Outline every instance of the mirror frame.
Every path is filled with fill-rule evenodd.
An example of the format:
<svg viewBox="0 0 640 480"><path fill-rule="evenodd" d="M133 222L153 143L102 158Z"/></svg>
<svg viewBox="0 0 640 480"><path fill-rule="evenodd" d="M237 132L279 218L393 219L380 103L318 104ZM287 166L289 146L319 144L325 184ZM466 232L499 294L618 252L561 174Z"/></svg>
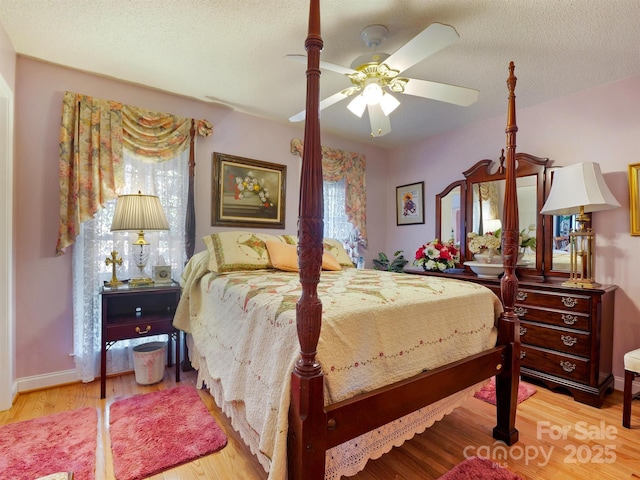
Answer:
<svg viewBox="0 0 640 480"><path fill-rule="evenodd" d="M530 176L536 176L536 202L537 206L536 217L536 258L535 265L530 268L518 268L519 275L531 277L543 278L543 266L545 247L544 216L539 213L543 206L546 195L545 189L546 169L550 159L537 157L526 153L515 153L516 166L516 178ZM504 151L502 151L499 164L496 171L492 173L490 169L495 162L488 159L482 160L463 173L467 184L467 191L472 191L473 184L506 179L506 169L504 165ZM466 195L466 225L470 227L473 223L473 195ZM466 251L466 260L473 260L470 252Z"/></svg>
<svg viewBox="0 0 640 480"><path fill-rule="evenodd" d="M442 240L442 199L448 195L451 191L457 187L460 187L460 222L458 226L461 237L459 256L459 261L457 266L464 261L466 253L466 232L465 228L466 216L466 182L463 180L459 180L448 185L443 191L436 195L435 206L435 237Z"/></svg>

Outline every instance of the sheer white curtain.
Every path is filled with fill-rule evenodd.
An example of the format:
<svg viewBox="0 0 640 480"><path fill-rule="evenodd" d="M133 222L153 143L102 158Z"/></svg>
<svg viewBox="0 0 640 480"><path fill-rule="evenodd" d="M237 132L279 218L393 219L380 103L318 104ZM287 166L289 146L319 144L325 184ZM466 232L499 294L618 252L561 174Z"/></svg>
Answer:
<svg viewBox="0 0 640 480"><path fill-rule="evenodd" d="M324 230L323 234L325 238L333 238L342 241L346 250L354 264L358 262L359 252L358 231L348 219L345 209L346 199L345 178L338 181L323 181L324 209Z"/></svg>
<svg viewBox="0 0 640 480"><path fill-rule="evenodd" d="M104 282L111 280L111 267L106 265L105 259L111 256L111 251L116 250L124 265L116 267L119 280L129 279L136 268L130 257L131 242L138 236L134 233L111 232L110 227L115 207L115 199L97 213L93 219L81 224L80 232L73 247L74 358L79 378L84 382L93 381L99 372L101 323L101 301L99 293ZM180 156L164 162L147 162L133 157L127 150L123 151L125 178L124 189L117 194L138 193L157 195L160 199L170 226L169 232L145 232L145 237L151 245L147 274L161 255L172 268L172 278L178 279L186 262L185 245L185 226L188 185L188 169L189 149ZM136 344L152 340L156 337L144 337L143 339L118 342L107 351L107 373L132 370L133 363L130 351Z"/></svg>

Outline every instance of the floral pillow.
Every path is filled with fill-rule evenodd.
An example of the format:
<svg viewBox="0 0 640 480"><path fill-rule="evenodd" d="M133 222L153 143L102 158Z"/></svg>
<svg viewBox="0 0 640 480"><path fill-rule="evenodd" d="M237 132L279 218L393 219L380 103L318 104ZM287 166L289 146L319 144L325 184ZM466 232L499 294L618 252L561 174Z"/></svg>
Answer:
<svg viewBox="0 0 640 480"><path fill-rule="evenodd" d="M325 238L323 241L325 251L329 252L336 258L338 262L343 268L348 267L355 267L350 257L346 251L342 242L336 239Z"/></svg>
<svg viewBox="0 0 640 480"><path fill-rule="evenodd" d="M240 231L229 231L204 236L203 240L209 252L209 270L218 273L222 273L243 270L256 270L273 268L265 242L269 240L279 242L284 241L275 235Z"/></svg>

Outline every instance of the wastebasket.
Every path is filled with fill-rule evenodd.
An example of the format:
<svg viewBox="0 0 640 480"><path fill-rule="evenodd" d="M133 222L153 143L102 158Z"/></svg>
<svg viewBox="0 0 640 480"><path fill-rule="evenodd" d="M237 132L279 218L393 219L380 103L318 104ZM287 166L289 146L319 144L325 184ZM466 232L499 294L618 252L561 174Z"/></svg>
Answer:
<svg viewBox="0 0 640 480"><path fill-rule="evenodd" d="M136 382L141 385L148 385L160 382L163 378L164 374L167 342L150 342L138 345L133 348L133 356L135 376Z"/></svg>

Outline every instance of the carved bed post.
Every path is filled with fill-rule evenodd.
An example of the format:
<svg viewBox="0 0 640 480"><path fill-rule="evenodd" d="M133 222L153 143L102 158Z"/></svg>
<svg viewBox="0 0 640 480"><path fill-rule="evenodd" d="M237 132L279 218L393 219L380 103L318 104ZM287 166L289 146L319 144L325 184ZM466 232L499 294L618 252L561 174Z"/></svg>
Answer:
<svg viewBox="0 0 640 480"><path fill-rule="evenodd" d="M519 226L516 184L516 167L515 154L517 129L515 107L515 87L517 79L514 75L514 63L510 61L507 83L509 92L506 134L506 185L503 218L502 252L505 272L501 280L501 293L504 310L499 320L498 344L508 346L504 368L496 377L497 411L497 424L493 431L493 437L510 445L518 441L518 432L515 427L516 409L520 370L520 357L519 319L514 310L518 286L518 281L515 272L519 247Z"/></svg>
<svg viewBox="0 0 640 480"><path fill-rule="evenodd" d="M291 378L291 402L289 412L288 455L288 479L324 479L326 440L326 414L324 410L323 372L315 357L321 326L322 303L316 293L320 277L323 248L323 195L319 113L320 52L323 46L320 30L320 19L319 0L310 0L308 35L305 44L308 58L306 111L298 222L298 260L302 294L296 305L297 332L301 350Z"/></svg>

